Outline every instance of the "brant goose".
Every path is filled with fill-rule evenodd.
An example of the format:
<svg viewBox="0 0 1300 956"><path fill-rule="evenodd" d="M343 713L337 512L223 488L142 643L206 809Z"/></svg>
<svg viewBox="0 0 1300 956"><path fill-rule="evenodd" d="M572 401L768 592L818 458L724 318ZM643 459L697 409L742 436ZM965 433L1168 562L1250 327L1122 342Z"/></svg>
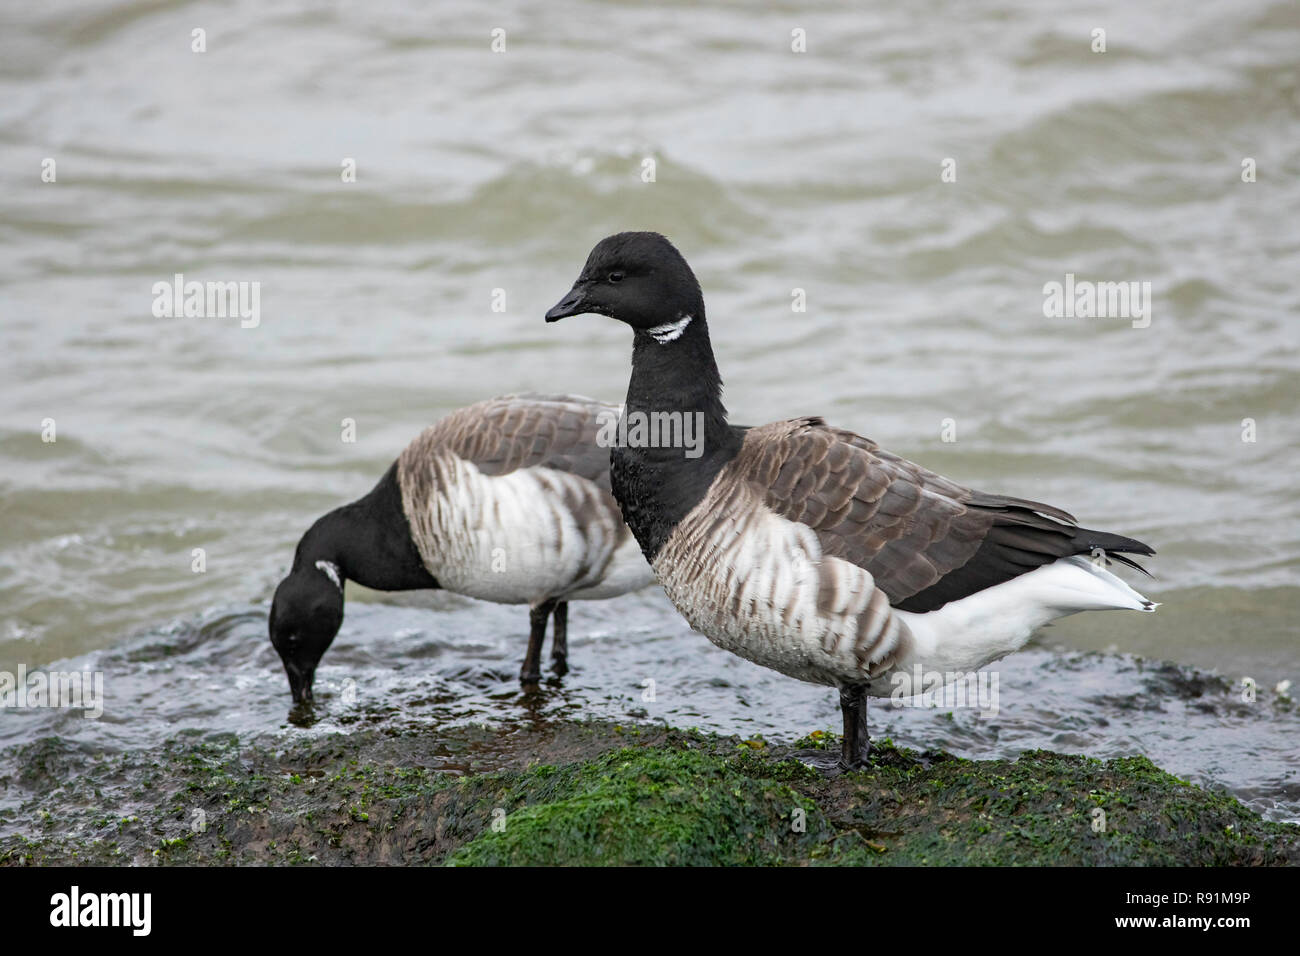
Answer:
<svg viewBox="0 0 1300 956"><path fill-rule="evenodd" d="M867 439L811 416L747 428L728 425L699 282L681 254L660 234L630 231L598 242L570 292L545 315L548 322L588 312L620 320L633 328L632 370L624 413L628 438L611 452L612 490L631 529L671 601L692 625L718 646L792 677L838 687L844 725L841 762L849 768L863 766L868 754L867 697L923 691L912 682L919 673L968 674L1022 647L1038 626L1082 610L1117 608L1150 611L1156 606L1104 567L1107 557L1143 570L1124 553L1153 554L1152 548L1132 538L1080 528L1072 516L1054 506L970 489L886 451ZM703 435L703 448L686 449L644 439L633 424L690 415Z"/></svg>
<svg viewBox="0 0 1300 956"><path fill-rule="evenodd" d="M553 669L559 676L567 672L567 601L610 598L648 585L653 578L610 493L609 449L597 442L602 419L613 421L618 407L575 396L510 395L491 399L453 412L412 441L369 494L318 519L298 543L291 571L275 590L268 623L271 641L282 659L295 703L311 700L315 667L341 627L344 609L343 584L347 578L381 591L440 588L492 602L530 605L530 638L520 677L525 685L540 681L540 656L548 619L554 616Z"/></svg>

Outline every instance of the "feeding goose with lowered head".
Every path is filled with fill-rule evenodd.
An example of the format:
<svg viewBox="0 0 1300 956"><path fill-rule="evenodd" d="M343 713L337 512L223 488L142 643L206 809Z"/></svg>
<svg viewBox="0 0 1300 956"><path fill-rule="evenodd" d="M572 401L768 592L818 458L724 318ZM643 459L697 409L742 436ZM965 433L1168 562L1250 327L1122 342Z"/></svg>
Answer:
<svg viewBox="0 0 1300 956"><path fill-rule="evenodd" d="M592 312L621 321L633 329L632 370L623 414L628 419L679 414L703 423L703 446L689 449L655 441L628 441L611 450L611 490L665 593L690 624L718 646L792 677L838 687L844 728L840 761L849 768L864 766L869 753L867 697L922 692L911 684L916 673L968 674L1021 648L1039 626L1080 611L1108 609L1153 610L1156 606L1105 567L1107 558L1143 570L1127 554L1154 555L1150 546L1126 536L1081 528L1070 514L1052 505L971 489L888 452L870 440L812 416L749 428L728 424L698 281L682 255L665 237L645 231L610 236L595 245L571 291L545 315L548 322Z"/></svg>
<svg viewBox="0 0 1300 956"><path fill-rule="evenodd" d="M559 676L567 671L567 602L611 598L650 584L654 578L610 493L609 449L598 442L604 420L617 415L617 407L577 396L510 395L491 399L455 411L412 440L370 493L319 518L298 543L291 571L276 588L268 622L270 637L283 662L295 704L312 699L315 670L343 622L345 580L384 592L440 588L483 600L530 606L530 636L520 677L525 685L540 681L540 656L548 621L553 616L552 665Z"/></svg>

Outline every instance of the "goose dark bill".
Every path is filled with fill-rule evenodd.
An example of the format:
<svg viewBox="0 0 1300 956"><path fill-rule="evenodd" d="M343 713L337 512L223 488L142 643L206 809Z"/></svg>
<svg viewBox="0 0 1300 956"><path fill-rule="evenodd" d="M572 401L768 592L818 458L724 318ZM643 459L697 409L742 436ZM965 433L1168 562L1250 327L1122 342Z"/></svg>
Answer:
<svg viewBox="0 0 1300 956"><path fill-rule="evenodd" d="M843 764L858 767L867 759L866 697L913 695L917 672L963 676L1021 648L1037 628L1061 616L1092 609L1152 610L1157 607L1105 567L1109 559L1141 569L1128 555L1153 555L1151 547L1130 537L1082 528L1067 511L1037 501L976 491L884 450L868 439L810 416L747 429L729 425L698 280L670 241L655 233L631 232L608 237L594 247L574 288L547 316L548 321L581 311L598 311L633 328L632 368L624 415L701 415L705 441L700 455L673 446L624 444L611 451L611 487L625 518L670 599L691 625L720 647L793 677L839 687L844 720Z"/></svg>
<svg viewBox="0 0 1300 956"><path fill-rule="evenodd" d="M576 284L572 290L545 314L545 318L548 323L557 321L563 318L584 313L588 311L584 304L585 300L585 291Z"/></svg>

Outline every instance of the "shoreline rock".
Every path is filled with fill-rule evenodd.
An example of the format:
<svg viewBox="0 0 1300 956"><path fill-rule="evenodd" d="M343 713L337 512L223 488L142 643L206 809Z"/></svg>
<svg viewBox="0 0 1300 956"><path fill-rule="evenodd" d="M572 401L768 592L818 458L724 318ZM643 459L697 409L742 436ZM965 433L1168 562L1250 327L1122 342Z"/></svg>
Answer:
<svg viewBox="0 0 1300 956"><path fill-rule="evenodd" d="M498 728L470 725L412 733L375 729L288 742L279 737L242 740L230 734L182 733L155 750L99 757L54 736L20 748L18 778L1 782L32 796L0 819L0 865L350 865L1283 865L1300 863L1300 825L1267 822L1233 798L1178 780L1142 757L1101 760L1038 750L1011 760L969 761L941 752L916 752L876 740L871 768L859 773L826 774L791 756L813 750L833 758L838 741L821 732L789 746L657 726L564 721Z"/></svg>

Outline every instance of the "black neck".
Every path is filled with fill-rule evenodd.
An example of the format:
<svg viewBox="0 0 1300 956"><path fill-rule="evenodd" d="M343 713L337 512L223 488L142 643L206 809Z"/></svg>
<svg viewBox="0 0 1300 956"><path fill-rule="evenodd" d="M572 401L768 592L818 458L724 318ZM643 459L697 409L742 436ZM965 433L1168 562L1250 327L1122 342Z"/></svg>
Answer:
<svg viewBox="0 0 1300 956"><path fill-rule="evenodd" d="M393 591L438 588L438 582L425 568L411 536L403 509L395 462L371 492L354 502L334 510L317 520L300 541L295 556L293 570L320 561L329 561L337 566L342 577L376 590Z"/></svg>
<svg viewBox="0 0 1300 956"><path fill-rule="evenodd" d="M712 350L706 320L701 307L699 315L693 318L677 340L661 343L640 329L634 335L631 375L627 397L627 408L645 411L703 411L707 427L718 433L726 430L727 412L721 400L722 382Z"/></svg>
<svg viewBox="0 0 1300 956"><path fill-rule="evenodd" d="M652 561L674 528L704 496L717 473L737 454L742 440L740 431L727 424L727 412L721 400L722 384L712 349L702 307L676 340L661 343L640 329L635 333L632 364L625 414L679 413L692 416L699 415L703 430L701 453L695 457L687 448L630 446L611 450L611 480L625 518L648 560Z"/></svg>

